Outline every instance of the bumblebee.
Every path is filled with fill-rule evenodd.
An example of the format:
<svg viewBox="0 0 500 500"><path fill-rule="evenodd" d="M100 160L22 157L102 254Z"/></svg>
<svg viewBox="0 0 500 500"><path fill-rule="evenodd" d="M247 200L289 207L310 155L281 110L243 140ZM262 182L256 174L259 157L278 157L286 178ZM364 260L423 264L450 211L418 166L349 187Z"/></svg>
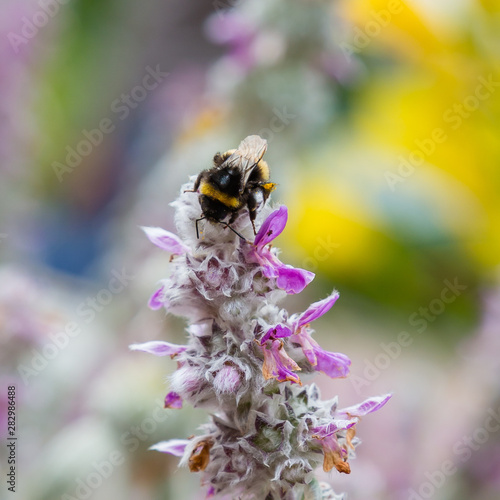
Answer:
<svg viewBox="0 0 500 500"><path fill-rule="evenodd" d="M263 205L277 185L269 181L270 172L267 163L262 159L267 149L267 141L256 135L246 137L239 145L238 148L215 154L212 168L202 171L197 178L191 191L198 193L202 213L202 217L196 220L197 237L199 237L198 222L204 219L226 226L241 238L245 239L231 227L243 208L247 208L254 233L256 235L255 220L259 208ZM229 222L224 221L229 216Z"/></svg>

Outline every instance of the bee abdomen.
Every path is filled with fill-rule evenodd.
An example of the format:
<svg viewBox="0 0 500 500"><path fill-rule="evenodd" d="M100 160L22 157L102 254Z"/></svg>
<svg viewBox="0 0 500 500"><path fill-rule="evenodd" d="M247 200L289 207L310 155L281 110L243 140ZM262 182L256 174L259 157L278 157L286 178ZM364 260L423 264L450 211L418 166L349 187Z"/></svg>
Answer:
<svg viewBox="0 0 500 500"><path fill-rule="evenodd" d="M218 201L227 207L233 209L238 209L241 205L241 201L237 197L233 196L227 194L222 192L212 185L206 182L207 181L202 181L200 188L200 194L207 196L207 197Z"/></svg>

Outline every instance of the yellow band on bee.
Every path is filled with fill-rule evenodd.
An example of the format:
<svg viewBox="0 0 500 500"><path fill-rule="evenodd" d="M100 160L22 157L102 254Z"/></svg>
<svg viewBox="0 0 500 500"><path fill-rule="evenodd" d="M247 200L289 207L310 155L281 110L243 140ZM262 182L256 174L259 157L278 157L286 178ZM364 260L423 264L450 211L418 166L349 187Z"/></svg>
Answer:
<svg viewBox="0 0 500 500"><path fill-rule="evenodd" d="M261 159L258 163L258 167L260 170L261 179L266 181L269 180L270 172L269 166L268 165L266 161L262 160Z"/></svg>
<svg viewBox="0 0 500 500"><path fill-rule="evenodd" d="M223 193L206 182L202 182L200 189L200 193L208 197L216 200L220 202L226 206L232 208L237 208L241 205L237 198Z"/></svg>

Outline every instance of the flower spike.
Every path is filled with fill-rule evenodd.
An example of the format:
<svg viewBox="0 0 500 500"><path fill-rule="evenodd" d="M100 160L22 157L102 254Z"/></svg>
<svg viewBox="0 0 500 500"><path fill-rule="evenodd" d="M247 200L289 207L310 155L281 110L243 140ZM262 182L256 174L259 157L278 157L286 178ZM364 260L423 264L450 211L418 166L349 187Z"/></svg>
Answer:
<svg viewBox="0 0 500 500"><path fill-rule="evenodd" d="M175 256L168 265L169 275L161 277L159 287L148 300L152 310L167 308L170 313L187 319L186 346L160 340L131 345L129 349L175 358L178 367L168 378L169 388L165 400L166 411L182 408L184 404L207 409L212 416L195 437L159 442L150 449L180 457L180 465L199 475L201 482L207 489L207 498L217 499L236 498L245 500L285 498L291 500L338 498L329 487L312 480L313 471L322 465L324 470L348 474L351 470L350 461L359 442L355 431L362 417L383 407L391 395L368 398L360 404L338 409L336 400L323 401L316 385L301 385L307 376L321 372L333 378L348 376L351 361L345 354L325 351L313 336L312 323L330 310L340 296L335 290L327 297L312 304L302 313L290 315L277 302L287 294L298 294L314 279L314 273L285 264L278 259L278 251L270 245L284 231L288 217L288 209L282 205L265 217L266 208L255 208L251 216L244 211L240 214L239 200L215 188L214 178L228 170L213 168L183 185L179 198L173 203L178 236L160 228L144 228L146 235L153 244ZM253 136L242 142L241 150L216 155L214 162L219 165L258 164L267 146L263 139ZM271 190L265 179L244 194L257 205ZM202 215L205 219L200 240L196 236L195 225ZM250 241L254 215L258 229L253 245ZM243 236L244 241L226 228L227 224L235 227L234 231ZM249 145L259 145L257 153L253 153ZM263 168L257 174L265 177L268 170Z"/></svg>

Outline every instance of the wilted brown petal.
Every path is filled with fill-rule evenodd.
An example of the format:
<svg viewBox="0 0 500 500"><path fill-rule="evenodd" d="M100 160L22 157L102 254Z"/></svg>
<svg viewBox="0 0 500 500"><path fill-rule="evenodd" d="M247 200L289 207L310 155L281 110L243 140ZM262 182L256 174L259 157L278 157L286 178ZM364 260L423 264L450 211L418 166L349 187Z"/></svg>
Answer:
<svg viewBox="0 0 500 500"><path fill-rule="evenodd" d="M214 444L212 439L204 439L199 442L197 447L193 451L189 459L189 468L191 472L199 472L205 470L210 460L210 450Z"/></svg>

